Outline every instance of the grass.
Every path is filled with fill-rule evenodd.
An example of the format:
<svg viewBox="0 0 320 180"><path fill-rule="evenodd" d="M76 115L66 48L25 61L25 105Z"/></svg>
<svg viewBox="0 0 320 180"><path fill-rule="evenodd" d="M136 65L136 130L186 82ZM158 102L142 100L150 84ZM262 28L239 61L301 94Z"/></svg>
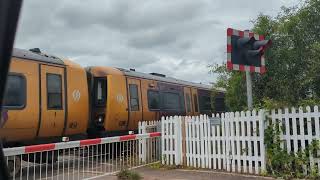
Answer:
<svg viewBox="0 0 320 180"><path fill-rule="evenodd" d="M183 166L179 165L167 165L160 163L162 162L156 162L158 163L154 163L147 166L153 169L158 169L169 170L176 169L180 169L184 168Z"/></svg>
<svg viewBox="0 0 320 180"><path fill-rule="evenodd" d="M124 169L120 171L117 175L118 179L121 180L141 180L142 178L140 174L136 172L126 169Z"/></svg>

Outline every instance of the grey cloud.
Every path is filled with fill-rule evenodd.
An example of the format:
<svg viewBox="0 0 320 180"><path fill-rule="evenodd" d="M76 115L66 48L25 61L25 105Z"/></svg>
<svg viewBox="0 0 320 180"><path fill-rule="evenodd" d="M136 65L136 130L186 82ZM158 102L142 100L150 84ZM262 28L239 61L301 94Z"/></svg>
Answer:
<svg viewBox="0 0 320 180"><path fill-rule="evenodd" d="M167 45L176 41L178 36L177 32L159 31L158 32L152 31L147 31L143 34L140 34L134 37L129 40L128 45L137 48L151 48L163 45Z"/></svg>
<svg viewBox="0 0 320 180"><path fill-rule="evenodd" d="M208 64L225 62L226 27L232 27L238 29L249 29L253 26L249 22L261 12L274 15L282 5L292 5L298 0L280 0L258 1L246 0L242 1L234 0L172 0L168 1L156 0L137 0L133 1L121 0L110 0L106 1L96 0L28 0L24 2L16 40L16 47L26 49L38 47L44 52L71 59L83 66L98 65L128 68L135 68L139 71L148 72L158 72L186 80L207 83L214 80L214 76L208 74Z"/></svg>
<svg viewBox="0 0 320 180"><path fill-rule="evenodd" d="M116 1L85 1L81 3L77 1L70 1L59 10L57 14L58 18L63 20L66 25L74 28L93 25L94 24L98 24L107 28L115 29L119 31L130 32L159 27L166 25L184 22L197 16L201 11L204 5L203 3L190 0L186 1L168 1L157 1L153 0L149 1L125 1L120 0Z"/></svg>
<svg viewBox="0 0 320 180"><path fill-rule="evenodd" d="M203 33L204 30L211 27L213 25L219 25L222 23L217 20L211 20L195 19L184 22L177 22L177 24L159 28L157 29L146 30L142 33L135 34L129 39L128 44L129 46L137 48L142 48L142 49L146 48L148 49L161 46L166 46L175 45L176 48L182 43L186 49L186 47L192 47L190 41L186 42L186 40L194 39L196 37L195 35ZM173 47L168 47L171 49ZM186 45L187 42L187 46Z"/></svg>

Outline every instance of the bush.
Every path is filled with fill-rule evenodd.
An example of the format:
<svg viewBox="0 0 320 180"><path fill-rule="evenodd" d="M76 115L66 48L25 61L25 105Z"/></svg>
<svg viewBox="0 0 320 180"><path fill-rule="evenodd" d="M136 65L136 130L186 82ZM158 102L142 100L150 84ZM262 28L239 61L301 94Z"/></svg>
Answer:
<svg viewBox="0 0 320 180"><path fill-rule="evenodd" d="M118 179L121 180L140 180L142 179L141 175L136 172L128 170L129 169L124 169L120 171L117 175Z"/></svg>

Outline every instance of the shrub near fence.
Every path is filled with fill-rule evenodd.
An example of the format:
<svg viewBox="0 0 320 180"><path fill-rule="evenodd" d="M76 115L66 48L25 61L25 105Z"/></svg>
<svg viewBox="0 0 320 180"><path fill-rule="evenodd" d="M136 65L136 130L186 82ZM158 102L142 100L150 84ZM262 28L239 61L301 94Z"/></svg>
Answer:
<svg viewBox="0 0 320 180"><path fill-rule="evenodd" d="M221 125L214 125L210 124L210 117L201 115L197 117L183 117L179 116L171 117L163 117L161 122L162 134L162 163L170 165L184 165L197 168L203 168L216 169L242 173L261 174L270 169L270 159L274 160L265 150L270 150L265 144L270 143L274 143L274 139L279 139L279 148L284 150L289 154L295 155L304 150L307 158L303 165L303 175L314 173L319 174L320 168L319 150L315 145L320 139L320 115L317 105L311 109L310 107L296 109L292 108L290 109L266 111L265 110L241 112L230 112L221 114ZM280 130L279 137L265 138L266 130L273 131L276 126ZM268 142L264 142L267 138Z"/></svg>
<svg viewBox="0 0 320 180"><path fill-rule="evenodd" d="M302 177L307 176L311 178L320 178L320 138L320 115L318 106L311 107L307 106L306 108L301 107L297 108L272 110L268 115L267 123L269 128L267 129L266 138L267 144L270 143L270 134L272 134L273 138L272 144L267 146L267 154L269 161L269 167L268 171L275 175L294 177ZM280 150L274 151L277 149L282 149ZM279 160L282 163L278 163Z"/></svg>

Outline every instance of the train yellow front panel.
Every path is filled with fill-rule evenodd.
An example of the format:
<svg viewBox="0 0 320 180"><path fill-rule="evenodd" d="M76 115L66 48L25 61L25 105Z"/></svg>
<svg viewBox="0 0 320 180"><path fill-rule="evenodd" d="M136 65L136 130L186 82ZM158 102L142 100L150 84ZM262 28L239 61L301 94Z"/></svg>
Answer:
<svg viewBox="0 0 320 180"><path fill-rule="evenodd" d="M74 134L85 133L88 125L89 111L88 89L87 82L86 73L84 69L77 65L69 61L65 61L66 64L68 64L67 69L67 96L68 110L67 117L66 130L65 135L70 135Z"/></svg>
<svg viewBox="0 0 320 180"><path fill-rule="evenodd" d="M105 129L108 131L112 131L127 130L128 116L127 92L126 87L126 81L125 76L119 75L108 75L107 82L108 80L108 84L107 107L107 115L105 121Z"/></svg>
<svg viewBox="0 0 320 180"><path fill-rule="evenodd" d="M16 60L18 59L14 58L10 66L10 72L15 74L20 75L25 78L26 84L26 94L25 103L24 107L20 108L4 107L5 118L7 119L6 123L4 127L0 132L0 136L5 138L7 141L22 140L26 140L35 138L37 130L39 118L39 80L38 63L30 61Z"/></svg>

